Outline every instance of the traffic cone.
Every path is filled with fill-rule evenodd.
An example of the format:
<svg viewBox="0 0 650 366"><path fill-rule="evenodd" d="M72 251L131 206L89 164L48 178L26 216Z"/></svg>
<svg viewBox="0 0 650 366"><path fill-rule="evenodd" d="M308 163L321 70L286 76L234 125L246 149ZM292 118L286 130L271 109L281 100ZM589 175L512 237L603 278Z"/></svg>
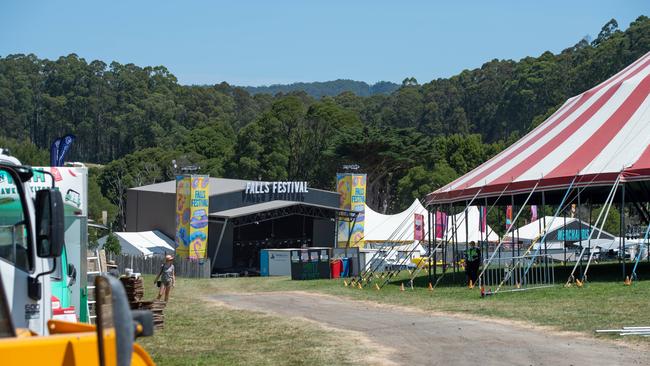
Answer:
<svg viewBox="0 0 650 366"><path fill-rule="evenodd" d="M400 287L400 291L405 291L404 283L401 283Z"/></svg>
<svg viewBox="0 0 650 366"><path fill-rule="evenodd" d="M472 280L470 278L468 288L471 289L475 288L474 287L474 284Z"/></svg>
<svg viewBox="0 0 650 366"><path fill-rule="evenodd" d="M625 287L626 286L630 286L631 285L631 281L629 276L626 276L626 278L624 282Z"/></svg>
<svg viewBox="0 0 650 366"><path fill-rule="evenodd" d="M576 279L576 286L580 288L584 287L583 286L583 282L578 279Z"/></svg>
<svg viewBox="0 0 650 366"><path fill-rule="evenodd" d="M428 290L431 291L433 291L433 287L431 282L429 282L428 286Z"/></svg>

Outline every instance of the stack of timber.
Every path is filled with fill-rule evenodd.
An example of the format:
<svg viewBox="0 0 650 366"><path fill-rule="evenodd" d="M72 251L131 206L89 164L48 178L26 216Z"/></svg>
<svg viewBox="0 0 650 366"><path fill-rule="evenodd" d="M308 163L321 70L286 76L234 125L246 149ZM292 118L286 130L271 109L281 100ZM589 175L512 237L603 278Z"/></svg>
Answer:
<svg viewBox="0 0 650 366"><path fill-rule="evenodd" d="M163 311L165 307L166 303L163 301L156 300L152 301L143 301L144 293L144 287L142 278L127 277L123 276L120 280L125 289L131 310L148 310L152 312L153 316L154 329L164 329L164 316Z"/></svg>
<svg viewBox="0 0 650 366"><path fill-rule="evenodd" d="M144 296L144 291L143 278L124 277L124 276L119 279L124 286L129 303L133 303L141 301Z"/></svg>

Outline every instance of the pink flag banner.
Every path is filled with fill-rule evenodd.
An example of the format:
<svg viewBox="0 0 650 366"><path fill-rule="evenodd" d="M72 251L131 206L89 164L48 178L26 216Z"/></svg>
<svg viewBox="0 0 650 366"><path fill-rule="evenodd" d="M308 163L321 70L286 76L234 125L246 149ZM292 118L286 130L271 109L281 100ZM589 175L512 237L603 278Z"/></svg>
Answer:
<svg viewBox="0 0 650 366"><path fill-rule="evenodd" d="M447 214L442 212L436 212L435 219L435 237L438 238L443 238L446 230L447 220Z"/></svg>
<svg viewBox="0 0 650 366"><path fill-rule="evenodd" d="M424 216L421 214L414 214L414 240L423 240L424 238Z"/></svg>
<svg viewBox="0 0 650 366"><path fill-rule="evenodd" d="M536 205L532 205L531 208L531 222L533 222L537 220L538 218L538 214L537 207Z"/></svg>

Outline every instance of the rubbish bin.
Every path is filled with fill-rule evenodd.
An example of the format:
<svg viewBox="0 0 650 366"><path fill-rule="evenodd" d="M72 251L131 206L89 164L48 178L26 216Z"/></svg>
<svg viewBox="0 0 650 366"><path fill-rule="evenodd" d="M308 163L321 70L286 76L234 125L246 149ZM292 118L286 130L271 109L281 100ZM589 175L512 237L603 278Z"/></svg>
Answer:
<svg viewBox="0 0 650 366"><path fill-rule="evenodd" d="M330 262L331 270L331 278L340 278L342 263L343 262L339 259L335 259Z"/></svg>
<svg viewBox="0 0 650 366"><path fill-rule="evenodd" d="M351 264L350 258L349 258L346 257L341 259L342 261L341 277L346 278L344 277L349 277L350 269L350 262Z"/></svg>

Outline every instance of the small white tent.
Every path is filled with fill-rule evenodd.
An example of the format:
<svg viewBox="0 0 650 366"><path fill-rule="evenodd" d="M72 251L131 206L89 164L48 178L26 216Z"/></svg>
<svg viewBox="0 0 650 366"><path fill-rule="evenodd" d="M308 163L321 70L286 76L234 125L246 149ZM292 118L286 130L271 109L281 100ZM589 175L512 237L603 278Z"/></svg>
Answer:
<svg viewBox="0 0 650 366"><path fill-rule="evenodd" d="M165 235L155 229L154 231L136 232L115 232L121 246L121 250L123 254L138 255L148 257L157 254L173 254L175 250L174 247L176 243ZM103 247L108 237L104 236L98 240L100 247Z"/></svg>
<svg viewBox="0 0 650 366"><path fill-rule="evenodd" d="M408 209L393 215L386 215L378 213L366 205L365 209L364 240L370 243L387 243L385 242L397 243L401 242L410 243L415 241L414 214L420 214L424 216L424 229L426 234L429 227L429 220L427 211L417 198ZM486 233L479 232L479 211L477 207L471 206L468 210L467 230L470 237L467 237L465 227L464 212L455 215L456 230L455 239L460 243L465 243L469 241L480 241L481 237L485 240ZM451 215L447 219L447 235L451 241L454 232ZM487 240L491 242L499 241L498 235L488 226L487 229L488 236ZM428 240L428 235L425 235L424 241Z"/></svg>

